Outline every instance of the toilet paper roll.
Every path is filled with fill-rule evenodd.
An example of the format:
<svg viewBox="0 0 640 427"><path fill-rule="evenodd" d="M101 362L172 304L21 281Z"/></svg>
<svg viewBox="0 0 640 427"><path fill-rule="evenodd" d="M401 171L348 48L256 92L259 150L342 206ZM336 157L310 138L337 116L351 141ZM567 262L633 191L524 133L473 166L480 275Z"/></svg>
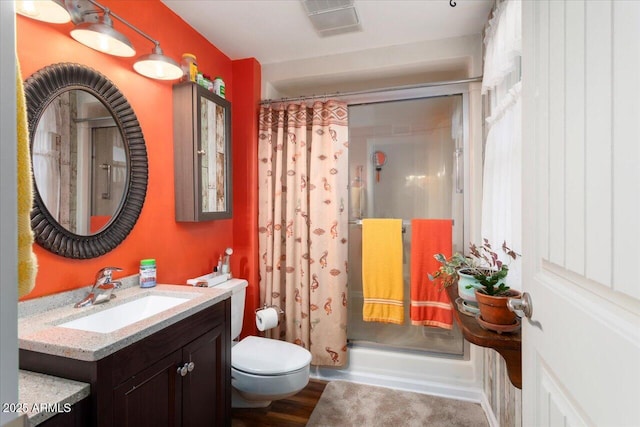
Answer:
<svg viewBox="0 0 640 427"><path fill-rule="evenodd" d="M274 308L269 307L256 312L256 325L259 331L264 331L276 327L278 324L278 311Z"/></svg>

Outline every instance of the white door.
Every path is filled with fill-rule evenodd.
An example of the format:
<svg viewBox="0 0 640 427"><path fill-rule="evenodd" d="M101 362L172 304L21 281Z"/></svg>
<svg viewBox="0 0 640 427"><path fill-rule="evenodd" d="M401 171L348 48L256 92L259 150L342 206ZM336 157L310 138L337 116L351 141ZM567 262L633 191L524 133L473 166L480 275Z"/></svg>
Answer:
<svg viewBox="0 0 640 427"><path fill-rule="evenodd" d="M640 1L555 0L547 1L524 0L523 5L523 263L523 290L531 294L533 305L533 322L523 322L523 425L528 426L640 426Z"/></svg>

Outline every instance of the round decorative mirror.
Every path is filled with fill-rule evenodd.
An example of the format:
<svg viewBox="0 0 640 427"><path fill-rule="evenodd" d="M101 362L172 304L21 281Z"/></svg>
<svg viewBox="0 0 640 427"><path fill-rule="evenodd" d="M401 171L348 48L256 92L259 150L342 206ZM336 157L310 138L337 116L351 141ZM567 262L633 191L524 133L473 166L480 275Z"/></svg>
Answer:
<svg viewBox="0 0 640 427"><path fill-rule="evenodd" d="M27 79L25 85L35 193L31 222L36 242L46 249L61 256L82 259L98 257L112 250L124 240L135 224L145 199L148 175L147 153L143 135L135 114L125 97L111 81L97 71L79 64L63 63L45 67Z"/></svg>

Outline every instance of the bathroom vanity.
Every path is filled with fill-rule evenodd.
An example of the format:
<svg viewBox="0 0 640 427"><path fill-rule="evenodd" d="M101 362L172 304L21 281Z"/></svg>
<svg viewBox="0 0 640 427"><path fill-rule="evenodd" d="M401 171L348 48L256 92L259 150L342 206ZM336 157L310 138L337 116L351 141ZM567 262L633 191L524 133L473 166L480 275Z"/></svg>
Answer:
<svg viewBox="0 0 640 427"><path fill-rule="evenodd" d="M99 306L93 306L83 313L69 305L19 318L20 368L90 384L90 409L88 418L80 425L101 426L159 426L166 425L179 426L230 425L231 390L230 381L230 293L212 288L196 288L188 286L160 285L150 290L133 287L119 291L115 299ZM72 319L103 310L149 294L182 297L185 302L142 320L108 333L93 332L58 326Z"/></svg>

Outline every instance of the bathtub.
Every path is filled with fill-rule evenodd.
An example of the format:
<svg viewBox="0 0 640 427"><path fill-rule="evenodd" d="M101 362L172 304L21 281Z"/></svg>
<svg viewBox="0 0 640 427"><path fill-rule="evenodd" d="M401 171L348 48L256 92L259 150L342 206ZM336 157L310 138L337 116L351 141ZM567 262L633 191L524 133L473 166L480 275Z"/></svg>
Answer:
<svg viewBox="0 0 640 427"><path fill-rule="evenodd" d="M311 378L328 381L335 380L342 380L403 390L482 403L484 399L482 375L484 350L471 344L465 342L465 357L449 357L427 353L356 344L350 343L348 347L348 362L346 366L339 368L311 366Z"/></svg>

